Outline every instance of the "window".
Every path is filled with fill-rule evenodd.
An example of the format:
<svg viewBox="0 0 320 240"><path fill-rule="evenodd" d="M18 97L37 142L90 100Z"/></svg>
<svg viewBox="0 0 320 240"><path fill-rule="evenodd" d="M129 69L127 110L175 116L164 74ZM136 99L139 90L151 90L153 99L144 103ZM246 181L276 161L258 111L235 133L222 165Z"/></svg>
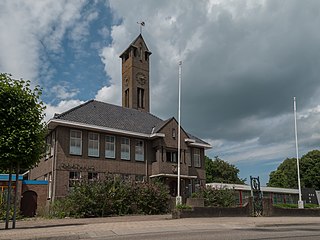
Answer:
<svg viewBox="0 0 320 240"><path fill-rule="evenodd" d="M144 89L140 88L137 88L138 103L138 107L140 108L144 108Z"/></svg>
<svg viewBox="0 0 320 240"><path fill-rule="evenodd" d="M45 159L47 160L48 159L50 155L51 146L50 142L49 144L47 140L46 142L46 146Z"/></svg>
<svg viewBox="0 0 320 240"><path fill-rule="evenodd" d="M88 156L99 157L99 135L100 134L96 133L89 132L88 135Z"/></svg>
<svg viewBox="0 0 320 240"><path fill-rule="evenodd" d="M177 153L176 151L172 152L174 151L168 151L167 150L166 155L167 162L177 163Z"/></svg>
<svg viewBox="0 0 320 240"><path fill-rule="evenodd" d="M194 166L197 167L201 167L200 151L200 149L193 149L193 156Z"/></svg>
<svg viewBox="0 0 320 240"><path fill-rule="evenodd" d="M80 177L80 172L76 172L73 171L69 172L69 187L71 188L76 184L79 182L81 175Z"/></svg>
<svg viewBox="0 0 320 240"><path fill-rule="evenodd" d="M176 137L176 129L174 128L172 128L172 138L175 139Z"/></svg>
<svg viewBox="0 0 320 240"><path fill-rule="evenodd" d="M113 136L107 135L105 139L105 158L115 158L115 137Z"/></svg>
<svg viewBox="0 0 320 240"><path fill-rule="evenodd" d="M53 156L54 154L55 139L55 132L52 132L51 137L51 143L50 156Z"/></svg>
<svg viewBox="0 0 320 240"><path fill-rule="evenodd" d="M96 172L88 172L88 181L94 181L98 180L98 173Z"/></svg>
<svg viewBox="0 0 320 240"><path fill-rule="evenodd" d="M135 151L135 160L138 161L144 161L144 142L141 140L136 140Z"/></svg>
<svg viewBox="0 0 320 240"><path fill-rule="evenodd" d="M48 198L51 199L52 195L52 174L50 171L48 179Z"/></svg>
<svg viewBox="0 0 320 240"><path fill-rule="evenodd" d="M144 60L143 59L143 54L142 45L140 45L140 61Z"/></svg>
<svg viewBox="0 0 320 240"><path fill-rule="evenodd" d="M53 155L53 137L50 135L49 134L46 138L46 145L45 158L46 160Z"/></svg>
<svg viewBox="0 0 320 240"><path fill-rule="evenodd" d="M126 160L130 160L130 139L128 138L123 138L125 137L121 138L121 159Z"/></svg>
<svg viewBox="0 0 320 240"><path fill-rule="evenodd" d="M79 155L83 154L82 153L82 132L80 131L75 130L71 130L70 133L70 154Z"/></svg>
<svg viewBox="0 0 320 240"><path fill-rule="evenodd" d="M126 90L125 91L125 107L127 107L128 109L129 105L129 89L128 89Z"/></svg>
<svg viewBox="0 0 320 240"><path fill-rule="evenodd" d="M186 160L189 167L191 167L192 166L191 157L190 151L187 151L187 153L185 155L187 159Z"/></svg>

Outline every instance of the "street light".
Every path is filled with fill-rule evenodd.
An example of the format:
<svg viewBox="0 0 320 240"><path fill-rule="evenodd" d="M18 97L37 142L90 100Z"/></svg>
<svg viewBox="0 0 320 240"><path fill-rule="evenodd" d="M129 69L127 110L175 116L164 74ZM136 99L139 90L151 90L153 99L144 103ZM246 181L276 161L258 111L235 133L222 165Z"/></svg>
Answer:
<svg viewBox="0 0 320 240"><path fill-rule="evenodd" d="M296 154L297 167L298 183L299 195L298 208L304 208L304 204L302 200L301 192L300 175L299 165L298 150L298 145L297 128L296 111L296 97L294 97L294 114L295 132L295 136Z"/></svg>

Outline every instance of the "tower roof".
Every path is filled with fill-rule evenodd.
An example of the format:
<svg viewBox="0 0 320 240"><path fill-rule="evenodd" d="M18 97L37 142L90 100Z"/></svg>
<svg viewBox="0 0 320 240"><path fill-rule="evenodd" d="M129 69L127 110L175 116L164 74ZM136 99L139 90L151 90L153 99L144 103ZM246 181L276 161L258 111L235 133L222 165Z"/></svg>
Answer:
<svg viewBox="0 0 320 240"><path fill-rule="evenodd" d="M138 48L138 46L136 44L140 38L142 40L144 45L145 45L146 51L150 55L152 54L151 50L150 52L143 38L141 32L129 45L120 55L119 57L122 58L124 54L128 52L131 48Z"/></svg>

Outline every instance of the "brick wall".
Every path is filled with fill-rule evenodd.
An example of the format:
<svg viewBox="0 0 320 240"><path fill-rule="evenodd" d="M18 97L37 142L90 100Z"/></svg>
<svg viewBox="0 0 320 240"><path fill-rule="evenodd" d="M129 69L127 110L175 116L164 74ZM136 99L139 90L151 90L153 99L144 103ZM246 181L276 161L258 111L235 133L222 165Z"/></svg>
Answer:
<svg viewBox="0 0 320 240"><path fill-rule="evenodd" d="M48 194L48 185L46 184L23 184L22 187L22 194L27 191L33 191L37 193L37 211L38 215L39 213L41 214L46 212L48 208L48 200L47 202Z"/></svg>

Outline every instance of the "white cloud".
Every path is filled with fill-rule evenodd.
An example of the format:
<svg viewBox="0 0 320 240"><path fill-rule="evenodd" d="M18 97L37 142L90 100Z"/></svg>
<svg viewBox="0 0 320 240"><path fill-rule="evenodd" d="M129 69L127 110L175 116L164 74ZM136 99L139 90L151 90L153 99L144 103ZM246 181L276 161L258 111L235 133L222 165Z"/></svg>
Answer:
<svg viewBox="0 0 320 240"><path fill-rule="evenodd" d="M133 1L129 4L123 1L111 0L110 5L116 16L122 17L121 25L113 27L111 31L112 44L104 48L101 55L107 73L112 79L111 86L107 88L110 102L121 98L121 74L118 56L139 33L139 26L135 23L142 20L146 22L143 35L149 48L153 53L151 57L151 111L164 119L177 113L177 101L178 60L183 59L182 86L182 120L184 127L199 136L210 140L214 147L208 154L214 155L222 155L232 162L279 159L294 155L292 97L297 96L299 100L299 110L304 117L298 124L300 146L302 154L318 145L320 133L318 129L320 117L317 105L320 100L318 78L320 73L318 66L320 62L318 25L319 15L313 10L320 7L318 2L303 3L299 1L256 1L252 0L242 1L227 0L221 1L152 1L147 4L139 0Z"/></svg>
<svg viewBox="0 0 320 240"><path fill-rule="evenodd" d="M65 85L59 85L53 86L51 90L52 92L56 97L57 98L61 100L69 99L74 97L79 93L79 89L74 88L70 88L66 82Z"/></svg>
<svg viewBox="0 0 320 240"><path fill-rule="evenodd" d="M67 29L77 22L80 17L80 11L85 1L46 0L48 1L17 1L5 0L0 2L0 30L2 34L0 36L0 71L11 73L17 78L22 77L26 79L30 79L34 84L38 84L39 71L41 66L45 64L44 59L41 55L43 51L52 51L57 52L61 51L61 41Z"/></svg>
<svg viewBox="0 0 320 240"><path fill-rule="evenodd" d="M119 98L119 92L121 92L121 87L120 89L119 85L112 85L108 87L106 86L99 90L95 97L96 100L109 103L112 103L116 105L121 105L121 98Z"/></svg>
<svg viewBox="0 0 320 240"><path fill-rule="evenodd" d="M104 39L108 37L109 37L110 33L109 29L106 27L102 27L104 28L101 28L98 32Z"/></svg>

